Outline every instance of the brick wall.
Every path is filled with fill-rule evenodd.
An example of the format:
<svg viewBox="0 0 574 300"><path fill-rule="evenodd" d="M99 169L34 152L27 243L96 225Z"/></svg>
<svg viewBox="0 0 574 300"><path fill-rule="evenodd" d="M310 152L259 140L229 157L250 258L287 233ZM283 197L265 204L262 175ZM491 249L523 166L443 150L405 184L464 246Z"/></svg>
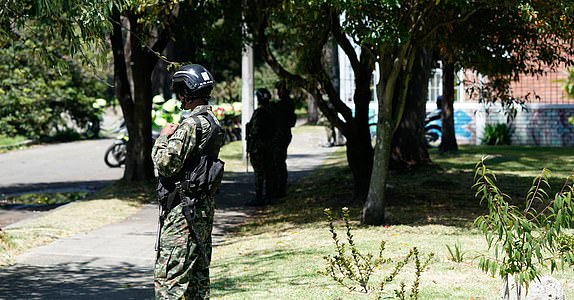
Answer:
<svg viewBox="0 0 574 300"><path fill-rule="evenodd" d="M574 115L574 104L528 104L524 110L519 109L516 116L510 123L514 131L512 138L512 144L517 145L548 146L574 146L574 126L568 122L568 118ZM458 144L480 144L483 137L486 124L490 124L507 123L507 118L501 107L497 105L486 106L476 103L455 103L455 131ZM431 111L434 107L429 105L426 111Z"/></svg>

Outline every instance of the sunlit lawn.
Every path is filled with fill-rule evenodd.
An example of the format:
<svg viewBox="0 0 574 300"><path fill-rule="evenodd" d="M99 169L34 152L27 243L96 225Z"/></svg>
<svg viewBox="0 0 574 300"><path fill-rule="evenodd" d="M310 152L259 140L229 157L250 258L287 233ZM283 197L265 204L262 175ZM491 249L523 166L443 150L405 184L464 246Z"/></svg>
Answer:
<svg viewBox="0 0 574 300"><path fill-rule="evenodd" d="M243 226L239 232L227 239L226 243L215 248L212 266L213 298L218 299L376 299L376 295L349 291L319 272L325 268L324 256L336 254L322 211L326 206L337 212L344 206L350 207L353 221L355 239L361 251L376 254L381 240L387 241L384 256L399 259L407 254L412 247L417 247L423 253L435 253L428 270L422 275L420 299L499 299L501 280L479 271L477 255L488 253L485 239L473 226L474 219L486 211L475 197L472 188L475 165L483 155L489 155L487 166L496 172L500 188L517 200L517 205L523 200L534 177L545 167L553 170L552 187L558 190L574 165L570 148L505 147L472 147L466 146L456 154L438 155L435 150L431 150L433 165L410 171L392 172L388 190L387 227L359 226L360 204L350 202L352 189L350 173L345 163L344 149L340 149L322 168L289 189L289 198L264 210L262 216ZM561 282L568 298L574 297L574 271L554 273ZM408 289L412 283L414 271L410 269L385 289L384 298L392 298L398 282L405 280ZM453 262L446 245L453 247L458 243L465 256L462 263ZM391 266L376 271L371 283L376 286ZM339 221L339 236L344 239L344 228Z"/></svg>

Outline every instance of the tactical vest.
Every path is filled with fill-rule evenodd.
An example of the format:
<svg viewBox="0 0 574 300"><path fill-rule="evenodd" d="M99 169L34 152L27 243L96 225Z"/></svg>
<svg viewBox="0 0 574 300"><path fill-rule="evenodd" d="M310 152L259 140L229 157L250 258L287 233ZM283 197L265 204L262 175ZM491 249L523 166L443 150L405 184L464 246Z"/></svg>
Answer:
<svg viewBox="0 0 574 300"><path fill-rule="evenodd" d="M207 111L208 106L206 106L190 116L194 121L196 125L196 143L198 150L204 133L201 124L200 117L206 118L210 124L210 130L208 134L204 148L198 151L194 150L186 160L180 171L174 175L169 177L160 175L157 191L160 204L163 212L167 214L171 209L179 203L183 202L185 206L193 207L202 194L212 195L216 193L220 186L223 174L224 162L218 158L220 149L223 144L224 139L223 132L220 126Z"/></svg>

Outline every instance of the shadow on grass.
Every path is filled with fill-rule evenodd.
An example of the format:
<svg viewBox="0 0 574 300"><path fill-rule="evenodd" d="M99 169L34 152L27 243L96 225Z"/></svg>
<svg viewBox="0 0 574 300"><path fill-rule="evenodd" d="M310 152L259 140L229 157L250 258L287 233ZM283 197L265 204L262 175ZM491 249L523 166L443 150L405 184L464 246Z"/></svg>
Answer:
<svg viewBox="0 0 574 300"><path fill-rule="evenodd" d="M287 274L277 271L277 265L285 263L291 257L314 257L318 253L308 250L292 250L270 249L268 250L252 251L237 258L212 265L212 269L219 271L217 273L226 276L220 278L216 277L211 279L211 287L215 294L214 296L222 297L244 292L268 291L270 287L280 283L287 286L307 285L309 280L312 280L318 276L316 270L306 271L301 271L296 274ZM246 269L246 266L253 266ZM314 284L313 288L318 287Z"/></svg>
<svg viewBox="0 0 574 300"><path fill-rule="evenodd" d="M157 203L156 192L157 180L155 179L139 182L128 182L122 179L120 179L107 186L88 197L90 199L115 199L135 201L141 203Z"/></svg>
<svg viewBox="0 0 574 300"><path fill-rule="evenodd" d="M458 154L441 155L431 152L434 163L411 170L391 171L387 188L385 213L387 225L422 225L435 224L453 226L470 227L477 217L487 213L486 204L480 204L480 198L475 197L474 180L474 167L483 155L488 154L487 167L493 170L497 176L497 184L500 189L511 197L514 205L522 206L528 191L536 175L545 167L549 168L556 174L550 178L551 191L548 195L552 195L561 189L568 174L574 165L569 149L555 148L512 147L463 147ZM264 218L250 224L254 227L264 224L270 225L284 223L302 224L320 222L324 221L323 208L331 208L333 212L340 212L341 207L350 207L352 219L359 220L362 207L361 203L352 202L352 177L344 159L344 153L339 153L330 162L289 188L287 197L267 210Z"/></svg>

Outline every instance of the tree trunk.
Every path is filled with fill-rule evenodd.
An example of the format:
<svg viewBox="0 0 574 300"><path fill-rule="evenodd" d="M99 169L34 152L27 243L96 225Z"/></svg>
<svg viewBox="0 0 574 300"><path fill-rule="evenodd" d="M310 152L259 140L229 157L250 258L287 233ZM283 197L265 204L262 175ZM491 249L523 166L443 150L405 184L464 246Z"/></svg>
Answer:
<svg viewBox="0 0 574 300"><path fill-rule="evenodd" d="M131 61L134 93L133 110L134 117L126 122L130 137L127 147L126 170L124 173L124 179L131 181L138 181L154 178L154 170L151 158L152 139L151 134L152 126L151 115L153 94L151 81L153 69L157 62L157 56L150 52L148 48L141 45L137 37L133 33L131 42L132 48ZM132 30L139 27L134 20L130 20Z"/></svg>
<svg viewBox="0 0 574 300"><path fill-rule="evenodd" d="M439 153L452 152L456 152L458 149L455 133L454 122L454 106L453 108L454 96L455 68L453 63L445 63L443 66L443 104L441 116L442 129L441 138L441 143L439 147Z"/></svg>
<svg viewBox="0 0 574 300"><path fill-rule="evenodd" d="M307 123L310 124L317 124L319 117L318 108L315 100L312 94L307 92L307 115L308 113L307 119Z"/></svg>
<svg viewBox="0 0 574 300"><path fill-rule="evenodd" d="M391 55L388 56L382 55L378 58L379 66L379 81L376 86L378 102L377 137L374 153L373 166L367 199L363 207L361 223L371 225L381 225L385 223L385 208L387 200L385 192L388 180L389 168L391 153L391 144L396 127L396 124L400 124L411 78L412 70L415 59L415 50L411 44L407 43L399 49L396 57Z"/></svg>
<svg viewBox="0 0 574 300"><path fill-rule="evenodd" d="M425 141L424 121L426 110L426 104L428 89L428 82L430 75L432 60L432 54L430 50L420 49L417 53L412 73L414 74L408 89L404 113L398 128L394 135L392 140L391 159L390 167L394 169L412 168L418 165L430 163L430 158Z"/></svg>
<svg viewBox="0 0 574 300"><path fill-rule="evenodd" d="M379 59L380 68L379 73L380 78L376 88L379 101L378 106L377 135L377 139L374 151L373 167L370 182L367 199L363 207L361 220L362 224L375 225L382 225L385 221L385 211L386 201L385 192L388 179L388 175L391 152L391 145L394 127L393 120L393 104L395 97L395 91L400 71L399 60L395 60L392 68L384 67L382 59ZM390 71L390 74L384 74L385 70Z"/></svg>
<svg viewBox="0 0 574 300"><path fill-rule="evenodd" d="M374 157L372 173L369 186L367 199L363 207L362 214L361 223L371 225L382 225L385 221L385 207L386 203L385 192L388 179L388 174L390 158L393 126L391 115L389 109L391 105L387 103L383 104L384 101L379 101L379 118L377 128L377 142L374 151ZM392 102L392 99L386 102Z"/></svg>
<svg viewBox="0 0 574 300"><path fill-rule="evenodd" d="M128 78L128 70L126 62L125 45L122 29L122 19L119 12L116 8L112 15L113 23L113 31L111 37L111 41L114 63L114 74L115 92L120 104L128 133L131 133L131 131L134 126L134 105L131 91L130 82ZM135 163L126 164L124 172L124 178L130 178L134 172L133 167ZM127 158L130 158L130 150L128 147L128 153Z"/></svg>
<svg viewBox="0 0 574 300"><path fill-rule="evenodd" d="M369 129L369 103L372 95L370 90L371 82L371 70L367 67L363 65L360 72L355 72L355 89L354 96L355 110L354 118L348 125L348 131L345 137L347 140L347 159L354 178L354 187L353 200L358 203L364 203L367 198L373 165L373 159L374 151L372 146L371 137Z"/></svg>

